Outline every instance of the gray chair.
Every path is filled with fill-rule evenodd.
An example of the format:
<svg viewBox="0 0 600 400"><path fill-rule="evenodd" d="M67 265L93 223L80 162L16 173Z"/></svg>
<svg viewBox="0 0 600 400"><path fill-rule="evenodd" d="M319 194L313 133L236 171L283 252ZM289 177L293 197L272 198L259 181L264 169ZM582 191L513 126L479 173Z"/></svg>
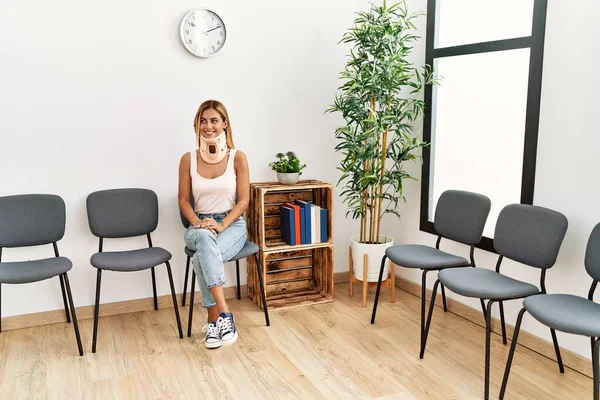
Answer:
<svg viewBox="0 0 600 400"><path fill-rule="evenodd" d="M90 230L99 240L99 252L92 255L90 262L93 267L97 268L97 275L92 352L96 352L99 305L102 270L118 272L132 272L151 269L154 300L154 309L158 310L155 272L154 267L164 263L167 269L176 319L180 339L183 335L169 260L173 257L168 251L162 248L153 246L150 234L158 227L158 199L156 193L147 189L113 189L94 192L87 197L87 213ZM135 250L103 252L103 242L105 238L127 238L146 235L149 247Z"/></svg>
<svg viewBox="0 0 600 400"><path fill-rule="evenodd" d="M182 306L185 306L186 302L187 289L190 266L190 262L195 252L185 246L184 251L186 255L186 265L183 288L182 302ZM243 257L236 257L230 261L235 261L236 265L237 295L238 300L241 299L240 269L239 260L243 258L247 257L255 253L250 253ZM189 225L189 221L180 213L180 217L183 227L188 230ZM251 242L248 242L256 246L256 252L258 252L258 246ZM193 207L193 201L191 201L192 205ZM249 245L247 243L245 247Z"/></svg>
<svg viewBox="0 0 600 400"><path fill-rule="evenodd" d="M63 301L67 322L71 323L71 314L80 357L84 355L79 331L76 314L67 272L72 269L72 263L68 258L59 256L57 242L63 238L65 232L66 216L65 204L62 198L56 195L42 194L29 194L0 197L0 261L3 248L11 248L44 245L52 243L55 257L35 260L12 262L0 262L0 284L18 284L31 283L48 279L58 276L60 281Z"/></svg>
<svg viewBox="0 0 600 400"><path fill-rule="evenodd" d="M434 219L434 226L438 236L435 248L429 246L412 244L391 246L386 251L381 263L380 271L371 320L374 325L386 258L401 267L422 270L421 319L421 331L420 358L423 358L425 346L425 327L426 277L428 272L451 268L470 266L475 267L474 252L474 246L480 242L491 206L491 202L489 198L483 195L467 191L449 190L442 193L437 204ZM439 250L440 241L442 237L450 239L470 246L470 260ZM444 312L448 311L444 289L442 285L442 293Z"/></svg>
<svg viewBox="0 0 600 400"><path fill-rule="evenodd" d="M236 261L236 266L239 272L239 260L252 256L254 256L256 261L257 269L261 290L261 294L266 326L270 326L270 323L266 298L264 285L260 263L258 257L259 246L252 242L247 240L244 246L237 255L229 261ZM195 271L192 271L192 277L190 289L190 302L188 322L188 329L187 336L190 337L192 329L193 317L194 297L196 276ZM194 255L194 252L185 246L185 251L188 256L188 259ZM238 281L238 291L239 289L239 280ZM237 278L239 279L239 273Z"/></svg>
<svg viewBox="0 0 600 400"><path fill-rule="evenodd" d="M261 290L262 301L264 305L264 310L266 326L270 326L270 322L269 318L264 285L260 263L258 257L259 246L252 242L247 240L244 246L237 255L229 261L235 261L236 265L237 291L237 298L241 299L239 260L252 256L255 257L258 273ZM195 253L194 251L185 246L184 251L187 257L182 300L182 306L185 306L187 285L190 267L190 261ZM195 271L193 271L192 276L190 292L190 304L188 324L188 337L191 336L193 309L193 300L196 277ZM180 213L181 222L185 229L188 229L189 225L189 221ZM190 201L193 207L193 198L191 194Z"/></svg>
<svg viewBox="0 0 600 400"><path fill-rule="evenodd" d="M495 271L481 268L461 268L444 270L440 272L434 285L425 332L425 345L433 312L437 289L440 283L450 290L465 297L478 298L483 302L488 300L485 310L486 331L484 399L489 399L490 351L491 311L494 303L499 303L503 341L506 345L506 336L503 307L503 301L525 298L532 295L546 292L545 283L546 273L555 263L568 226L567 218L561 213L540 206L513 204L503 208L499 215L496 225L494 237L494 247L498 255ZM500 273L500 266L504 257L528 266L541 269L540 289L532 284L514 279ZM564 371L554 328L551 331L560 371Z"/></svg>
<svg viewBox="0 0 600 400"><path fill-rule="evenodd" d="M600 279L600 224L597 224L592 231L587 244L584 263L587 272L592 278L592 282L587 299L578 296L567 294L541 294L528 297L523 302L523 307L518 316L503 380L499 398L503 400L522 320L526 310L538 321L552 329L572 334L581 335L590 337L591 344L593 376L593 400L599 400L599 381L600 377L599 370L600 324L600 304L593 302L595 289Z"/></svg>

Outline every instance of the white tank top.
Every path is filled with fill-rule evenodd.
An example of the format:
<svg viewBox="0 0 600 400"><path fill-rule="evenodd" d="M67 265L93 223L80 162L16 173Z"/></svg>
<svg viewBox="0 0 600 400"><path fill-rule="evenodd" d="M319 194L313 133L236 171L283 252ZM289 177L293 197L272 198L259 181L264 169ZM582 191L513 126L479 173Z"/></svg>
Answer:
<svg viewBox="0 0 600 400"><path fill-rule="evenodd" d="M190 173L192 184L192 190L194 201L194 212L203 214L224 212L232 209L235 204L237 191L237 182L234 162L236 151L235 149L230 149L226 169L224 173L218 177L212 179L204 178L198 173L197 152L195 151L190 152Z"/></svg>

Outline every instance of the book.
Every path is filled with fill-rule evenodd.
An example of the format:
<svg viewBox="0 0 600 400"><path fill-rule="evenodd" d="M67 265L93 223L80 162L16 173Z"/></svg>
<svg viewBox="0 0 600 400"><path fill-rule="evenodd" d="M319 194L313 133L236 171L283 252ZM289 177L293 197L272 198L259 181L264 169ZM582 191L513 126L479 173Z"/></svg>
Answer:
<svg viewBox="0 0 600 400"><path fill-rule="evenodd" d="M321 207L320 212L320 232L321 242L327 242L328 240L328 230L327 209Z"/></svg>
<svg viewBox="0 0 600 400"><path fill-rule="evenodd" d="M312 204L309 202L301 200L296 200L295 203L300 206L301 210L304 210L303 215L301 212L301 226L302 244L311 244L311 208Z"/></svg>
<svg viewBox="0 0 600 400"><path fill-rule="evenodd" d="M291 245L295 245L295 213L294 209L282 205L280 208L280 220L281 238L286 244Z"/></svg>
<svg viewBox="0 0 600 400"><path fill-rule="evenodd" d="M318 243L319 241L317 237L317 230L316 232L317 224L317 211L319 207L315 205L311 205L311 243Z"/></svg>
<svg viewBox="0 0 600 400"><path fill-rule="evenodd" d="M293 243L290 244L294 245L298 245L302 244L301 237L301 231L300 210L300 206L290 203L286 202L281 205L290 208L294 210L294 229L293 234L295 239Z"/></svg>

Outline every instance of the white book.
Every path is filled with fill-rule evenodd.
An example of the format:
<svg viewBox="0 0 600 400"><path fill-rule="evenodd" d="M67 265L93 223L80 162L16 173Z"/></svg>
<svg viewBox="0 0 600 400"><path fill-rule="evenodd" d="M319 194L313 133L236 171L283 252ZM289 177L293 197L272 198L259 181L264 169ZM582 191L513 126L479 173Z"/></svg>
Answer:
<svg viewBox="0 0 600 400"><path fill-rule="evenodd" d="M313 204L311 207L311 242L312 244L317 243L316 229L317 219L317 208L319 207Z"/></svg>
<svg viewBox="0 0 600 400"><path fill-rule="evenodd" d="M321 220L320 216L321 212L321 207L317 206L315 206L316 211L315 212L315 216L316 222L314 230L315 234L315 239L314 243L320 243L321 241L320 233L321 229Z"/></svg>

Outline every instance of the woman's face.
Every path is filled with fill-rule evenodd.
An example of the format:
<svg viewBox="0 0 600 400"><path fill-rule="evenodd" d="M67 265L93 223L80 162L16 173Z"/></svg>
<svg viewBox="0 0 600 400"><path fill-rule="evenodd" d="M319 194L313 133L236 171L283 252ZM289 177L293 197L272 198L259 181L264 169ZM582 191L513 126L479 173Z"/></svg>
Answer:
<svg viewBox="0 0 600 400"><path fill-rule="evenodd" d="M203 111L200 121L200 134L204 137L208 139L215 137L219 135L223 132L227 125L226 121L223 120L221 116L216 110L210 108Z"/></svg>

